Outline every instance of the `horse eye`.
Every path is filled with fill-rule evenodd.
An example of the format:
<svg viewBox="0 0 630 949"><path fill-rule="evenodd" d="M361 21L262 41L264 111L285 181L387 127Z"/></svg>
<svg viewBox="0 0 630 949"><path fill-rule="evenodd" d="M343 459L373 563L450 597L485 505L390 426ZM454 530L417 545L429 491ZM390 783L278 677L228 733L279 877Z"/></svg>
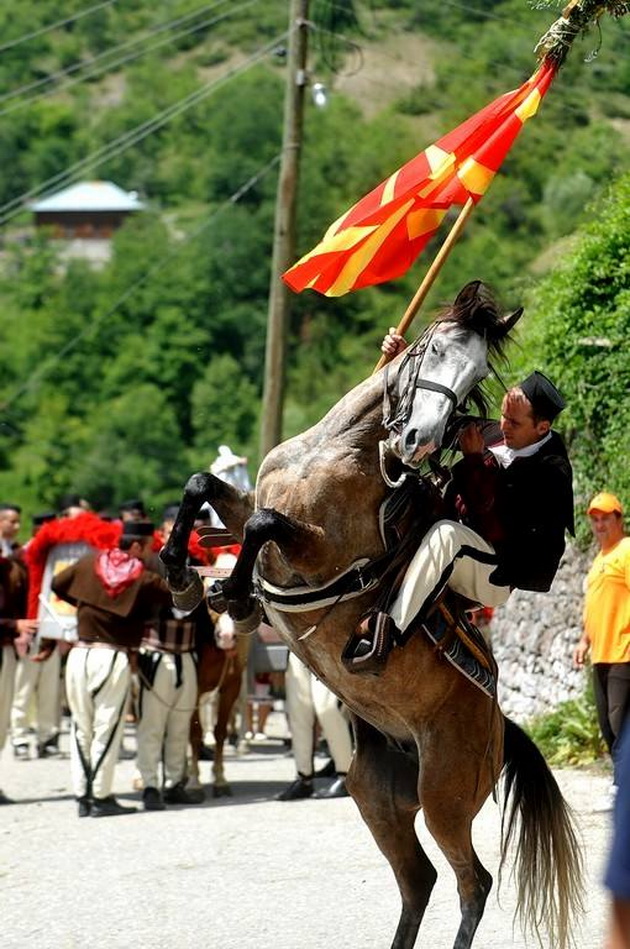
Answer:
<svg viewBox="0 0 630 949"><path fill-rule="evenodd" d="M441 341L433 340L431 344L431 349L434 354L439 356L443 355L444 351L443 345L442 345Z"/></svg>

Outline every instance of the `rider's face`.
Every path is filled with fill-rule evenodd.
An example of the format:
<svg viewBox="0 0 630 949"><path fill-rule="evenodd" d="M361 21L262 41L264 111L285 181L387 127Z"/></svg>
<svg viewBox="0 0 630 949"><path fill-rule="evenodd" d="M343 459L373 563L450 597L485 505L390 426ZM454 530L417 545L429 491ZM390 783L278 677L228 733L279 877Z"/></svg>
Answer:
<svg viewBox="0 0 630 949"><path fill-rule="evenodd" d="M546 435L550 427L550 423L545 420L536 422L532 416L532 406L528 399L518 390L510 390L503 399L500 425L505 444L511 449L520 449L528 447L538 441Z"/></svg>

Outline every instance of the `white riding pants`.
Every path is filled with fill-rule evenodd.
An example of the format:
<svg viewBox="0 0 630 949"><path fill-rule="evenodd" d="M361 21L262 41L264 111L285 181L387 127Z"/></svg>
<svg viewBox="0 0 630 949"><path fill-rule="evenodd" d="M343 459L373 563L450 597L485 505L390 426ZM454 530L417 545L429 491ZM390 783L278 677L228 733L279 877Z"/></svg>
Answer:
<svg viewBox="0 0 630 949"><path fill-rule="evenodd" d="M71 756L71 770L74 793L77 798L83 797L91 790L92 797L100 799L111 795L115 768L124 732L125 712L131 681L130 665L126 652L114 649L74 647L69 653L66 669L66 694L72 718Z"/></svg>
<svg viewBox="0 0 630 949"><path fill-rule="evenodd" d="M506 603L511 591L510 587L494 585L488 578L497 565L497 558L493 547L471 529L455 521L443 520L438 522L427 532L407 569L400 591L389 612L399 629L404 631L425 606L433 602L447 585L455 592L473 601L488 607L496 607Z"/></svg>
<svg viewBox="0 0 630 949"><path fill-rule="evenodd" d="M42 744L55 737L59 731L60 709L60 671L61 661L59 651L56 647L48 658L42 662L33 662L28 656L18 659L15 680L15 690L11 714L11 732L13 745L21 744L28 740L31 724L31 713L35 712L38 743Z"/></svg>
<svg viewBox="0 0 630 949"><path fill-rule="evenodd" d="M159 771L162 762L164 786L170 788L179 783L185 776L190 723L197 699L197 670L191 653L181 654L181 684L177 685L176 655L164 652L160 656L152 688L146 688L141 679L141 685L137 734L137 762L144 786L157 788L161 786Z"/></svg>
<svg viewBox="0 0 630 949"><path fill-rule="evenodd" d="M337 698L294 654L289 653L287 672L285 677L286 697L286 707L292 739L292 748L298 773L308 776L313 774L314 728L316 718L320 724L324 738L327 742L337 773L346 774L349 768L353 752L348 719L344 714Z"/></svg>
<svg viewBox="0 0 630 949"><path fill-rule="evenodd" d="M15 651L13 645L0 646L1 653L0 660L0 751L5 743L9 727L11 707L14 691L16 660Z"/></svg>

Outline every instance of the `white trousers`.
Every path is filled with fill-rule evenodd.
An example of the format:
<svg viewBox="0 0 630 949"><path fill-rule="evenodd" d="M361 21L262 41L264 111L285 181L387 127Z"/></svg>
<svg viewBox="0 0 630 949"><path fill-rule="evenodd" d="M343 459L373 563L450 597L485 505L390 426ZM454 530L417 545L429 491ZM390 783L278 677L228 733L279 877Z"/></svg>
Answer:
<svg viewBox="0 0 630 949"><path fill-rule="evenodd" d="M446 585L462 596L488 607L496 607L505 603L511 591L509 587L497 586L490 582L489 577L497 565L495 549L474 531L458 522L443 520L436 523L424 537L406 572L400 591L389 612L400 631L405 630L427 603L433 602Z"/></svg>
<svg viewBox="0 0 630 949"><path fill-rule="evenodd" d="M72 718L71 759L71 770L74 793L78 799L90 793L95 798L101 799L111 795L115 768L124 732L124 714L128 697L131 677L129 661L126 652L112 649L75 647L70 651L66 668L66 695Z"/></svg>
<svg viewBox="0 0 630 949"><path fill-rule="evenodd" d="M33 662L28 655L18 660L15 678L15 689L11 715L11 729L12 741L14 745L26 742L30 733L31 715L34 710L38 743L42 744L55 737L59 731L60 707L60 669L61 661L58 648L55 648L49 658L42 662Z"/></svg>
<svg viewBox="0 0 630 949"><path fill-rule="evenodd" d="M148 689L140 682L139 718L137 728L137 762L144 787L160 787L159 766L163 764L164 787L170 788L179 783L185 776L190 723L197 699L197 672L192 653L181 654L181 684L177 686L176 658L173 654L161 653L152 688Z"/></svg>
<svg viewBox="0 0 630 949"><path fill-rule="evenodd" d="M286 707L292 739L292 748L298 773L309 777L313 773L314 727L316 719L318 720L338 773L345 774L349 768L353 752L348 720L341 709L338 698L293 654L289 653L288 665L285 678L286 696Z"/></svg>
<svg viewBox="0 0 630 949"><path fill-rule="evenodd" d="M12 645L1 646L0 669L0 751L4 746L9 728L11 707L14 690L16 659L14 649Z"/></svg>

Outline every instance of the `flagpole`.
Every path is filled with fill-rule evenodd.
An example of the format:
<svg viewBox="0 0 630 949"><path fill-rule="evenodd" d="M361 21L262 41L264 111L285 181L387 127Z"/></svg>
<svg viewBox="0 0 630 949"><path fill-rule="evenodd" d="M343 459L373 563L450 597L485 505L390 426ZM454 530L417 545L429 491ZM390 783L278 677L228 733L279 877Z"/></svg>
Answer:
<svg viewBox="0 0 630 949"><path fill-rule="evenodd" d="M417 291L402 317L396 329L397 334L404 335L420 308L459 236L475 205L473 198L469 197L464 205ZM376 372L384 366L392 358L383 353L372 372Z"/></svg>

